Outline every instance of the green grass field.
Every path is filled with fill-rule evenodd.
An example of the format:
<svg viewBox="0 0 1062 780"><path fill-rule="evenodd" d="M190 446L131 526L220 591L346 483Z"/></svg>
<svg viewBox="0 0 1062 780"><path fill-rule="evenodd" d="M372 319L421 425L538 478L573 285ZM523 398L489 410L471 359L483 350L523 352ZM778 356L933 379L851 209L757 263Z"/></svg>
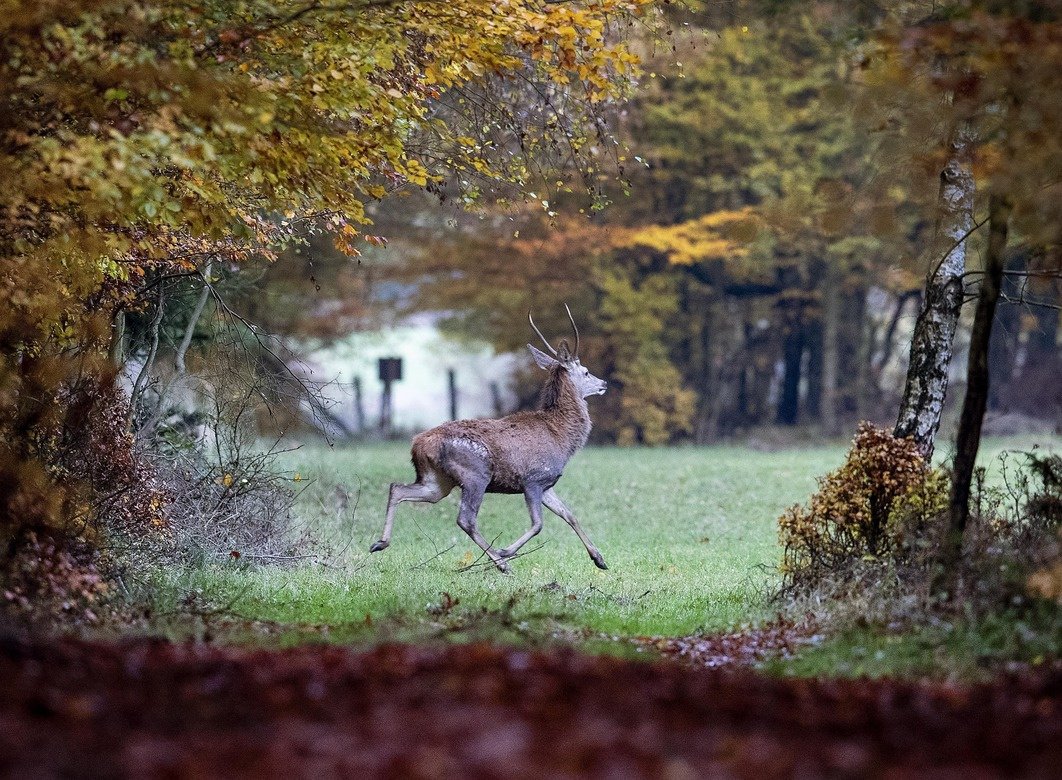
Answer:
<svg viewBox="0 0 1062 780"><path fill-rule="evenodd" d="M368 547L380 534L389 482L413 479L405 444L342 447L309 446L284 456L295 486L304 487L298 506L300 519L330 552L321 563L261 566L242 563L163 572L158 585L160 611L193 595L200 604L245 618L299 628L289 642L324 632L336 640L420 639L438 634L521 641L639 635L683 635L701 630L720 631L763 619L771 613L765 597L776 582L777 545L775 520L784 507L807 498L818 477L842 462L842 445L764 453L737 446L646 449L588 448L575 457L557 488L606 557L609 571L596 570L574 533L559 518L547 513L544 531L525 548L508 577L485 565L478 548L455 526L458 490L436 505L404 504L399 509L391 548L370 556ZM483 534L501 547L516 538L529 523L522 496L489 495L480 513ZM337 486L352 497L345 511L336 510ZM1016 443L995 441L985 447L986 458Z"/></svg>

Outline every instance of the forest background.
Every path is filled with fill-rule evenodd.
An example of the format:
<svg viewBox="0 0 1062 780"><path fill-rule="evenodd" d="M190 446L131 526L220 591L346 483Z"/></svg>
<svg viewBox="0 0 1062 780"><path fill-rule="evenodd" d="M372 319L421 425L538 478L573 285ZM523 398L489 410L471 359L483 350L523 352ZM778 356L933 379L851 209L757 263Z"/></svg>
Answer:
<svg viewBox="0 0 1062 780"><path fill-rule="evenodd" d="M1006 280L992 335L989 431L999 434L1057 431L1062 415L1058 330L1056 142L1049 134L1058 118L1053 76L1037 64L1058 43L1016 9L940 27L902 27L924 9L861 4L709 3L670 9L664 30L643 28L630 44L643 61L632 101L596 112L597 135L582 138L561 109L546 109L543 121L563 142L554 154L568 172L548 175L541 160L520 194L472 168L426 192L370 205L368 213L386 244L364 246L357 265L325 241L279 256L239 301L249 319L284 337L293 352L429 311L450 336L488 343L499 352L519 351L530 336L525 314L532 309L548 334L566 333L565 302L579 315L586 361L611 383L593 434L596 442L625 444L706 443L763 429L801 426L801 437L846 435L861 419L892 425L903 393L914 321L922 306L927 272L943 255L937 240L940 177L956 128L978 123L978 139L965 152L973 177L962 282L967 299L975 295L986 242L989 183L1004 165L1019 204L1006 261ZM948 78L927 69L945 48L951 56L977 58L980 82L958 98ZM958 337L946 418L953 434L966 375L964 348L973 311L969 307ZM458 91L449 97L456 109L484 128L505 121L495 102ZM1007 134L998 126L997 98L1008 89L1022 106L1024 132ZM538 379L530 370L516 376L516 406L534 405ZM372 433L378 411L372 406L357 416ZM444 376L432 390L444 396Z"/></svg>
<svg viewBox="0 0 1062 780"><path fill-rule="evenodd" d="M991 372L987 405L1015 430L1057 432L1062 404L1059 370L1059 25L1053 3L783 2L532 2L207 2L191 6L86 0L57 6L11 2L4 17L2 169L9 184L0 201L0 473L5 564L60 539L119 556L139 549L145 535L195 527L212 554L290 558L289 539L271 536L270 524L291 507L290 485L268 467L285 434L327 428L331 437L358 433L332 414L319 382L299 372L300 357L312 349L428 311L450 333L509 352L526 343L528 309L549 335L567 332L563 303L579 314L584 362L611 385L594 417L596 441L628 445L710 442L764 428L802 426L810 438L848 436L860 419L898 425L929 463L949 378L968 373L951 355L963 301L980 298L970 340L991 352L968 361L975 397ZM959 423L960 492L969 488L982 423L977 402ZM11 575L8 601L24 600L52 575L36 570ZM517 406L535 402L531 374L516 379ZM857 534L856 552L879 553L877 531ZM953 492L952 503L967 513L969 497Z"/></svg>

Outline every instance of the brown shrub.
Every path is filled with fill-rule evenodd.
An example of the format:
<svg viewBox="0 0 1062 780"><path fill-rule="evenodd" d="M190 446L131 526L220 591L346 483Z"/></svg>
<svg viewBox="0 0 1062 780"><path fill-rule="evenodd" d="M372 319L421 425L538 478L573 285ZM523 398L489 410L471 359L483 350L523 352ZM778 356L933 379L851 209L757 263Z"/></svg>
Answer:
<svg viewBox="0 0 1062 780"><path fill-rule="evenodd" d="M833 527L844 519L821 509L840 505L823 499L822 493L832 489L831 497L859 495L835 484L842 474L855 481L852 463L867 464L867 459L859 454L821 482L823 486L807 507L794 507L780 521L787 556L784 586L779 594L783 613L837 629L867 625L895 627L932 624L959 618L975 622L1005 612L1036 617L1028 625L1039 625L1048 634L1062 626L1062 538L1059 534L1062 521L1062 457L1024 452L1022 467L1011 468L1009 453L1001 456L1002 483L988 483L985 468L976 469L971 502L971 519L966 531L954 595L950 599L936 589L940 552L947 527L950 476L942 470L928 470L892 503L884 525L883 544L876 556L868 554L860 531L838 532Z"/></svg>
<svg viewBox="0 0 1062 780"><path fill-rule="evenodd" d="M26 531L17 555L8 559L0 572L3 583L0 593L0 603L6 612L33 624L53 625L57 623L96 623L107 603L112 588L95 563L95 551L85 545L74 544L69 538L56 537L44 532Z"/></svg>
<svg viewBox="0 0 1062 780"><path fill-rule="evenodd" d="M899 505L921 507L920 517L934 512L947 495L947 480L929 470L912 439L897 439L889 432L865 422L860 424L856 437L843 465L820 480L819 489L805 506L796 505L788 509L779 520L780 541L783 547L782 573L789 583L812 579L838 570L854 560L889 556L905 541L894 518Z"/></svg>
<svg viewBox="0 0 1062 780"><path fill-rule="evenodd" d="M147 458L137 448L127 425L128 401L112 381L92 380L63 386L55 395L52 403L65 411L49 423L36 427L31 441L40 492L50 494L48 512L28 512L20 516L7 515L3 520L4 544L0 552L0 606L37 622L69 618L94 623L102 599L110 592L107 583L119 561L131 548L153 548L166 541L165 509L169 500ZM21 480L18 501L27 501L26 479Z"/></svg>
<svg viewBox="0 0 1062 780"><path fill-rule="evenodd" d="M122 390L109 382L86 390L66 392L58 401L72 407L85 409L77 424L65 426L57 435L57 444L52 457L53 476L59 481L76 487L77 502L69 507L67 513L68 530L76 537L86 536L100 544L105 536L119 533L125 535L158 534L165 528L164 512L168 499L149 460L138 447L128 424L129 402Z"/></svg>

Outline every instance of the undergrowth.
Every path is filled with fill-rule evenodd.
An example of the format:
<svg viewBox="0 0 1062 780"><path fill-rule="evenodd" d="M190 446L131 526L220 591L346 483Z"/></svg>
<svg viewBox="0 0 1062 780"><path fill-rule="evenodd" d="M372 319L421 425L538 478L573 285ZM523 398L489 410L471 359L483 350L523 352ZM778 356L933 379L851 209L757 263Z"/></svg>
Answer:
<svg viewBox="0 0 1062 780"><path fill-rule="evenodd" d="M950 479L947 471L927 468L908 443L864 424L843 466L820 480L820 489L805 506L791 507L778 521L783 552L783 584L775 600L786 619L803 623L830 638L820 647L799 654L804 660L781 665L791 671L828 669L840 653L854 670L887 669L890 663L933 667L941 652L957 654L949 669L974 668L994 660L1057 661L1062 643L1062 559L1059 534L1062 527L1062 458L1052 454L1003 452L996 467L1000 479L988 480L983 466L976 473L971 513L953 593L939 591L940 553L946 531ZM949 650L918 651L926 643Z"/></svg>

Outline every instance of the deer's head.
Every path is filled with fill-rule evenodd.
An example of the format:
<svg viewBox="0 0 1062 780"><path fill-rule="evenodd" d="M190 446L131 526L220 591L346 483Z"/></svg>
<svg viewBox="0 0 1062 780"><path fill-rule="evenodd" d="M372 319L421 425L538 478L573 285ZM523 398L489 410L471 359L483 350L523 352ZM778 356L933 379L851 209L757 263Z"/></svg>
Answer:
<svg viewBox="0 0 1062 780"><path fill-rule="evenodd" d="M566 370L580 397L587 397L591 395L604 395L608 384L603 380L591 374L581 363L578 355L579 349L579 333L570 309L565 305L575 335L575 349L571 350L566 340L561 341L558 349L554 349L535 324L529 311L529 322L552 355L546 354L530 344L527 345L536 363L541 368L547 370L558 364Z"/></svg>

